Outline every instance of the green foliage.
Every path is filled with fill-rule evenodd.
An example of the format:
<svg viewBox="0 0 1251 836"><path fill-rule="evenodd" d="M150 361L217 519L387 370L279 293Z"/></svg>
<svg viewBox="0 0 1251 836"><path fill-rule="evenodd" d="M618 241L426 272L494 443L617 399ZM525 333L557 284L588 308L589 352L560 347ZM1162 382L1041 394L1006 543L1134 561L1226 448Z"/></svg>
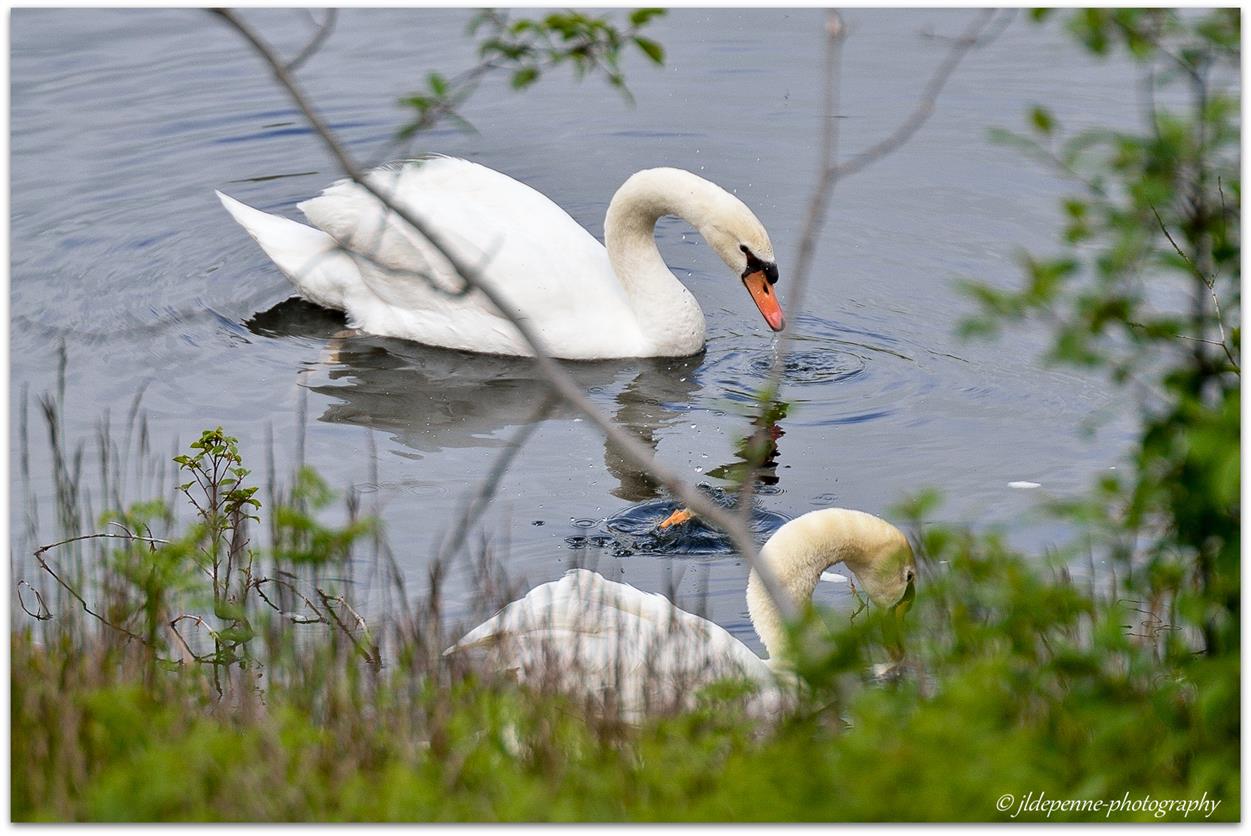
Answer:
<svg viewBox="0 0 1251 836"><path fill-rule="evenodd" d="M313 469L305 467L297 474L290 502L274 509L274 557L280 564L320 566L327 564L338 564L347 559L351 548L356 541L373 530L373 521L369 519L355 519L339 529L319 523L313 512L324 510L335 498L329 487Z"/></svg>
<svg viewBox="0 0 1251 836"><path fill-rule="evenodd" d="M1222 654L1238 647L1240 382L1240 124L1238 104L1240 13L1230 8L1195 15L1165 9L1091 9L1071 13L1066 25L1092 53L1104 55L1123 48L1143 67L1143 126L1135 132L1093 128L1065 135L1050 114L1037 107L1031 113L1032 136L997 133L1070 177L1082 190L1064 201L1064 251L1052 257L1020 256L1027 282L1016 291L977 282L963 284L982 312L964 324L965 334L994 334L1007 322L1035 317L1053 326L1052 361L1103 370L1138 399L1143 418L1131 477L1106 479L1086 509L1062 508L1095 526L1118 560L1128 590L1166 611L1171 625L1199 629L1204 650ZM1137 536L1145 546L1129 550L1118 545ZM1170 654L1190 652L1182 641L1172 641ZM1167 99L1185 106L1172 111L1156 103Z"/></svg>
<svg viewBox="0 0 1251 836"><path fill-rule="evenodd" d="M664 8L641 8L630 13L624 27L608 16L569 11L551 13L541 17L511 18L507 12L489 9L477 13L468 24L468 33L478 39L479 64L451 79L434 72L427 76L425 89L402 97L399 104L414 111L414 115L399 131L399 139L407 139L445 120L468 132L475 129L459 112L484 76L494 72L507 73L513 90L522 90L536 83L546 71L569 64L578 80L599 74L631 101L621 64L627 47L631 45L655 65L664 64L665 52L660 43L639 33L654 19L665 14Z"/></svg>
<svg viewBox="0 0 1251 836"><path fill-rule="evenodd" d="M254 498L256 487L243 487L242 482L250 472L242 466L237 439L224 434L220 426L213 430L205 430L197 441L191 443L190 447L193 453L176 456L174 460L192 480L179 485L179 490L185 494L206 522L219 518L231 518L242 514L254 520L259 519L250 512L260 507L259 501ZM193 486L199 487L200 495L192 493Z"/></svg>

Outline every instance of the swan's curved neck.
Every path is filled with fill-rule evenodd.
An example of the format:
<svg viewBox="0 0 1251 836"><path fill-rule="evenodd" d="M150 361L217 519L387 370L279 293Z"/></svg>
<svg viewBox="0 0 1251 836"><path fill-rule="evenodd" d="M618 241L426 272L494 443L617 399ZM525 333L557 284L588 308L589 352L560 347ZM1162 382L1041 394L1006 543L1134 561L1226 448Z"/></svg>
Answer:
<svg viewBox="0 0 1251 836"><path fill-rule="evenodd" d="M670 168L642 170L630 177L615 193L605 219L605 244L611 264L645 333L675 342L671 349L690 349L683 353L694 353L703 345L704 323L702 312L694 298L666 266L655 243L654 230L659 217L670 215L681 217L698 230L707 222L721 191L719 187L689 172Z"/></svg>
<svg viewBox="0 0 1251 836"><path fill-rule="evenodd" d="M826 509L805 514L785 524L764 544L759 557L768 564L797 610L802 610L809 602L822 573L835 563L843 563L860 577L864 569L865 544L880 536L880 526L890 526L872 515L844 509ZM749 616L768 654L768 661L776 665L786 654L786 629L781 613L754 568L749 577L747 593Z"/></svg>

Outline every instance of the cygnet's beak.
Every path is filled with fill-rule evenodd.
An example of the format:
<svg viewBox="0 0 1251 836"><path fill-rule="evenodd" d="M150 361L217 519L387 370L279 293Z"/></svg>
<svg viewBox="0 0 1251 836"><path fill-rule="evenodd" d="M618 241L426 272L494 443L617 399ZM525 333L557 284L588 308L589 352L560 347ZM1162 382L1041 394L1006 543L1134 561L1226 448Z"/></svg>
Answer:
<svg viewBox="0 0 1251 836"><path fill-rule="evenodd" d="M742 280L750 295L771 329L775 331L781 331L785 323L783 312L772 284L767 277L766 270L757 270L743 274ZM771 265L765 265L772 268L772 274L776 282L776 268Z"/></svg>

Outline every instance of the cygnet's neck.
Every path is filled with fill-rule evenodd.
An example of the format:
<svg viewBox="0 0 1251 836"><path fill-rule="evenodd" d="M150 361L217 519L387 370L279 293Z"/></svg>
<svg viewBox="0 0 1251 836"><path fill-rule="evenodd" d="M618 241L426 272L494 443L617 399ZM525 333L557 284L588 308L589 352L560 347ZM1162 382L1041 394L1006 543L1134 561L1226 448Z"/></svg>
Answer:
<svg viewBox="0 0 1251 836"><path fill-rule="evenodd" d="M859 577L864 577L867 549L888 537L901 536L890 524L868 513L848 509L830 508L807 513L783 525L762 547L759 557L768 564L783 589L797 610L802 610L809 602L822 573L831 566L841 562ZM748 579L747 596L749 616L768 654L768 661L776 665L786 653L786 636L784 620L757 572L753 568Z"/></svg>
<svg viewBox="0 0 1251 836"><path fill-rule="evenodd" d="M703 314L696 300L667 267L655 243L654 232L657 220L662 216L677 215L699 230L709 221L724 193L721 188L689 172L673 168L657 168L640 171L630 177L616 192L608 209L605 222L605 243L612 268L624 288L643 331L654 343L657 354L680 356L698 352L704 343L705 325Z"/></svg>

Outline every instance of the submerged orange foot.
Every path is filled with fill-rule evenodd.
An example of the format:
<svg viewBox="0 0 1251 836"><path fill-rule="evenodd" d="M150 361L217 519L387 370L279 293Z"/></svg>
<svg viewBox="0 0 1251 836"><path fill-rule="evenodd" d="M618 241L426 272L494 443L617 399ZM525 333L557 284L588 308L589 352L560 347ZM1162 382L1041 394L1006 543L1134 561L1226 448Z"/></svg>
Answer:
<svg viewBox="0 0 1251 836"><path fill-rule="evenodd" d="M682 508L675 511L657 526L659 530L663 530L675 525L678 525L687 522L695 516L689 509Z"/></svg>

